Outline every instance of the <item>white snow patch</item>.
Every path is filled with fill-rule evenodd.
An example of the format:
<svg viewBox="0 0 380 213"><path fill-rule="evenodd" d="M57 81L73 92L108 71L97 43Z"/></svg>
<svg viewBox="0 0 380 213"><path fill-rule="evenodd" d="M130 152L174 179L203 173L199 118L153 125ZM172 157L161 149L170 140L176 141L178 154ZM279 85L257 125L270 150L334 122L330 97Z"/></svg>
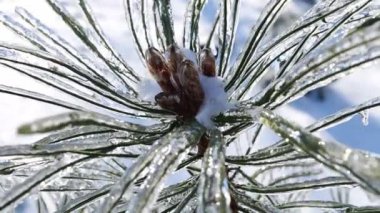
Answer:
<svg viewBox="0 0 380 213"><path fill-rule="evenodd" d="M151 78L142 78L140 82L137 89L140 100L141 99L145 101L155 102L155 96L162 91L160 87L156 81Z"/></svg>
<svg viewBox="0 0 380 213"><path fill-rule="evenodd" d="M228 96L224 89L224 85L222 79L218 77L208 77L201 74L199 75L202 88L205 94L205 98L201 107L196 117L196 120L209 129L215 127L212 121L212 117L217 115L233 107L233 105L228 102Z"/></svg>
<svg viewBox="0 0 380 213"><path fill-rule="evenodd" d="M181 48L181 52L184 56L186 59L191 60L197 67L198 65L197 54L192 51L189 49L185 48Z"/></svg>
<svg viewBox="0 0 380 213"><path fill-rule="evenodd" d="M197 54L189 49L185 48L180 48L178 52L177 50L176 53L181 53L184 57L186 59L191 60L198 68L198 65ZM168 61L169 59L170 53L171 52L167 51L163 54L164 58Z"/></svg>

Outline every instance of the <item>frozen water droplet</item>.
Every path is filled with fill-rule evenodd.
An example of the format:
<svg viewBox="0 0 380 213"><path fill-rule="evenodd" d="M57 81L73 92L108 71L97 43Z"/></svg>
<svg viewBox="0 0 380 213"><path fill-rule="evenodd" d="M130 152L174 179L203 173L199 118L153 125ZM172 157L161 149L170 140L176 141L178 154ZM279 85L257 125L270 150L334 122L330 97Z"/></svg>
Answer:
<svg viewBox="0 0 380 213"><path fill-rule="evenodd" d="M298 140L300 136L300 132L298 131L292 131L290 135L291 137Z"/></svg>
<svg viewBox="0 0 380 213"><path fill-rule="evenodd" d="M365 111L361 111L360 114L362 117L362 122L364 126L367 126L369 123L369 114L368 110L363 110Z"/></svg>
<svg viewBox="0 0 380 213"><path fill-rule="evenodd" d="M251 116L254 120L258 120L260 116L261 111L262 113L263 108L261 107L256 107L251 110L249 112Z"/></svg>
<svg viewBox="0 0 380 213"><path fill-rule="evenodd" d="M344 161L347 161L349 158L352 152L352 150L348 148L347 148L344 153L343 158Z"/></svg>

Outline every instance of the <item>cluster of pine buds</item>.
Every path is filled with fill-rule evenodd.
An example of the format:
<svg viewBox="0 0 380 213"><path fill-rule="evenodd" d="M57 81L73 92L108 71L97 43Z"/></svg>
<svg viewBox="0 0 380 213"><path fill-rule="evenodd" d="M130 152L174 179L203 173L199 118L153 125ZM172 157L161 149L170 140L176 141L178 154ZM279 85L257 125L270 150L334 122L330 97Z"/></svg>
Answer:
<svg viewBox="0 0 380 213"><path fill-rule="evenodd" d="M154 97L158 105L164 109L175 112L179 116L185 120L194 118L198 112L204 100L204 92L201 85L199 77L200 74L210 77L215 77L215 61L214 57L209 49L203 49L199 56L199 62L200 66L187 58L179 48L175 45L170 45L165 55L152 47L146 51L146 60L149 71L158 83L162 91Z"/></svg>
<svg viewBox="0 0 380 213"><path fill-rule="evenodd" d="M181 119L185 120L194 119L201 107L205 97L200 81L199 75L202 74L209 77L215 77L216 73L215 59L210 49L204 49L200 52L199 59L199 63L197 64L185 57L182 51L175 45L170 45L165 55L153 47L149 48L146 52L146 60L149 71L159 85L162 91L154 97L158 105L162 108L176 113ZM198 154L203 155L207 148L209 140L207 135L205 133L201 138L198 144Z"/></svg>

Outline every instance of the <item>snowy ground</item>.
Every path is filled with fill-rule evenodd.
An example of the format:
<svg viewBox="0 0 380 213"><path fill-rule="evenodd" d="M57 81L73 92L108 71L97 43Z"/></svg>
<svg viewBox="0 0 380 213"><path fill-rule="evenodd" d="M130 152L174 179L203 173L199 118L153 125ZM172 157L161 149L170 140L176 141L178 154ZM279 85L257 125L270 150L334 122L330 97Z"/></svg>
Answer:
<svg viewBox="0 0 380 213"><path fill-rule="evenodd" d="M303 98L279 110L279 113L305 126L324 116L344 108L358 104L380 95L380 71L377 66L373 66L337 82L325 89L325 99L322 103L314 98ZM31 138L26 138L16 135L15 130L21 123L31 121L42 116L64 112L60 108L49 106L33 101L7 95L0 94L0 144L11 144L32 142ZM125 24L121 0L115 1L100 0L94 3L94 9L106 33L115 47L135 69L145 73L144 69L135 53L128 28ZM369 125L363 125L361 116L357 115L350 121L321 134L329 139L339 141L352 147L368 150L372 152L380 153L380 109L369 110ZM61 35L78 46L78 41L75 37L62 23L58 17L54 15L43 0L0 0L0 11L12 15L15 6L22 6L41 19L49 26L53 26ZM262 3L258 4L257 1L245 0L241 12L241 19L236 40L237 47L241 46L248 33L250 28L258 14L253 12L262 7ZM58 95L55 90L48 89L27 78L1 67L0 72L0 84L15 85L54 95ZM175 1L174 13L176 32L179 40L182 30L183 16L186 5L183 1ZM0 25L0 41L23 42ZM201 35L205 35L211 27L211 22L216 14L208 14L206 9L206 17L202 21ZM268 131L267 135L262 136L262 139L271 139L275 138ZM76 7L70 7L75 15L80 15ZM207 7L211 10L218 4L211 4ZM259 143L257 147L265 145Z"/></svg>

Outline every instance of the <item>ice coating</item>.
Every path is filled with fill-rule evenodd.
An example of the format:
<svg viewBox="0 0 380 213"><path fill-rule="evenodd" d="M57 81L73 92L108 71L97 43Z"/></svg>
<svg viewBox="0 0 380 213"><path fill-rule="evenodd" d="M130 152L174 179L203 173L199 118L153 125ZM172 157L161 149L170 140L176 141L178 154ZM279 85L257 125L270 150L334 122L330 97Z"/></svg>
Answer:
<svg viewBox="0 0 380 213"><path fill-rule="evenodd" d="M267 126L288 140L292 144L300 149L312 157L330 168L332 168L346 178L356 183L367 191L377 195L380 195L380 183L379 179L380 175L379 171L380 165L380 159L378 155L363 151L349 148L342 144L330 141L325 141L315 136L268 110L263 110L260 114L260 120Z"/></svg>
<svg viewBox="0 0 380 213"><path fill-rule="evenodd" d="M12 149L13 153L10 152L10 149L6 149L4 148L0 151L7 154L20 154L21 152L27 153L25 155L32 155L34 159L34 155L33 154L38 152L42 156L38 158L45 158L47 153L52 156L49 156L48 160L55 159L56 155L63 152L73 153L87 150L87 153L83 152L83 154L90 155L95 157L94 162L96 162L96 165L91 165L91 167L84 169L80 163L80 166L70 166L69 170L75 170L72 173L76 175L85 181L78 181L75 185L64 184L67 183L66 177L67 177L66 172L64 174L64 178L60 178L63 177L63 174L58 174L54 181L59 182L60 184L52 184L49 178L48 181L45 181L40 184L41 186L37 185L27 196L31 195L30 197L34 200L38 195L31 195L31 193L47 194L42 191L51 191L55 189L61 192L58 192L61 195L55 196L49 200L51 203L63 203L67 201L67 198L71 198L69 203L71 207L69 209L63 208L64 211L78 211L81 204L87 208L88 205L89 209L85 209L84 211L94 211L95 208L98 208L99 200L103 201L108 198L97 199L105 194L108 194L110 187L115 185L117 187L117 180L121 179L123 173L120 173L128 168L129 169L133 162L133 159L128 159L133 157L134 159L136 157L136 151L133 150L137 150L139 155L142 155L142 152L147 152L149 146L138 139L146 139L147 135L154 135L154 134L141 135L141 133L130 132L130 135L124 135L127 131L122 131L114 133L115 130L104 129L106 130L95 128L94 129L85 129L86 131L77 129L77 127L75 129L67 129L73 132L65 132L65 135L59 135L61 139L58 140L56 139L53 140L52 144L42 146L41 144L24 146L24 149L20 149L21 147L15 147ZM270 37L264 34L269 34L264 32L272 28L271 23L275 21L273 17L276 15L278 10L269 7L261 17L263 17L262 21L257 22L254 26L258 26L258 31L253 30L255 32L251 33L253 36L253 42L258 45L247 45L247 47L253 48L258 50L252 50L249 54L252 53L252 57L247 57L247 67L254 63L258 64L258 71L253 72L251 68L243 69L242 72L243 74L241 78L237 78L237 81L230 81L231 85L230 91L236 91L235 97L242 97L241 99L244 100L250 97L249 96L244 96L247 87L249 92L249 87L255 85L255 82L259 81L260 76L255 76L260 75L261 71L266 74L270 69L267 71L259 66L266 67L265 65L269 64L271 60L277 57L279 53L281 62L292 62L292 60L287 60L292 58L291 55L298 56L298 54L293 54L294 49L291 49L283 54L281 53L283 49L290 47L287 43L301 46L302 42L299 42L308 40L304 38L309 31L309 28L312 28L318 23L309 22L311 26L306 28L305 27L300 28L302 30L288 39L290 41L278 42L278 44L275 43L277 40L274 43L269 40L266 40L265 37ZM82 75L75 74L76 72L72 74L75 74L75 76L72 76L70 74L67 74L67 77L70 77L69 82L75 83L75 82L81 83L83 86L93 86L92 88L93 90L80 92L81 96L87 97L87 96L92 96L92 94L97 94L89 99L101 103L109 107L104 110L100 111L101 113L110 114L105 112L106 110L111 110L122 107L118 105L123 104L124 100L126 101L126 110L130 111L128 106L132 107L136 106L136 108L140 109L140 108L150 112L150 104L141 103L136 100L136 103L135 102L130 103L130 97L125 97L123 91L128 91L126 86L121 85L118 83L114 85L113 80L105 75L101 75L104 76L104 79L110 79L109 81L112 83L109 90L103 92L103 88L107 89L108 87L106 83L103 84L100 79L98 79L99 76L93 76L97 73L101 74L103 69L98 72L90 72L90 69L85 69L83 68L80 70L75 68L74 70L81 71L79 73L84 74ZM132 31L135 31L134 36L136 38L134 42L136 46L140 46L142 44L139 52L144 51L148 46L156 45L157 47L161 47L167 44L167 38L162 38L154 33L155 30L160 31L162 23L157 25L160 29L157 29L148 25L149 21L146 22L146 28L144 19L149 20L149 15L158 15L153 17L160 18L159 13L156 10L149 10L151 8L148 4L153 2L145 2L145 6L144 6L144 1L138 1L137 0L126 1L127 7L131 4L132 6L130 11L127 9L126 16L131 16L126 18L129 19L135 23L130 23L134 28ZM222 41L219 41L219 46L223 45L223 48L218 48L220 51L218 63L220 66L217 73L221 73L220 76L223 76L224 80L227 79L228 74L234 73L234 70L227 69L225 73L224 70L227 67L227 68L231 66L231 64L235 65L238 67L242 64L232 60L229 65L228 59L230 52L229 48L235 46L233 42L228 41L233 40L230 35L234 36L233 29L231 30L230 27L232 27L230 23L234 20L235 15L233 15L234 11L231 10L232 8L227 6L235 3L231 1L228 2L227 1L220 3L225 5L223 8L227 9L224 12L223 9L220 10L220 18L219 24L214 24L220 27L214 30L221 32L222 34L212 36L216 38L224 39ZM282 168L294 162L294 164L299 166L301 163L303 168L307 167L302 163L304 160L299 161L298 159L301 159L302 156L309 156L305 154L300 154L294 155L301 150L298 148L295 151L288 143L288 146L284 148L283 146L266 150L267 152L252 150L252 155L243 155L244 157L247 156L249 159L245 161L246 164L251 162L257 164L267 165L267 168L270 168L270 164L275 164L275 166L280 166ZM164 153L157 156L157 158L154 158L155 160L152 161L151 166L153 166L154 172L152 169L150 173L155 176L151 176L153 182L159 182L155 184L150 181L148 182L147 180L141 179L141 176L146 176L147 172L142 172L140 178L135 178L134 183L140 184L146 181L147 184L144 185L151 185L145 189L152 189L156 190L154 187L161 188L161 180L155 178L162 178L157 174L163 174L162 176L166 176L164 172L168 174L171 173L171 164L169 168L166 164L168 160L165 161L164 164L158 163L162 161L158 161L159 160L172 158L170 155L178 154L177 156L181 155L173 149L175 147L165 147L169 149L161 149L165 151ZM343 14L345 17L347 13L344 10L344 8L342 10L336 12L332 11L334 9L334 5L330 5L332 9L326 7L328 9L319 12L317 11L309 16L310 19L305 19L306 21L311 21L314 16L318 20L319 17L321 20L317 22L322 22L320 28L318 28L318 34L316 34L314 39L321 41L324 39L324 35L329 35L332 30L336 30L334 26L337 26L337 24L343 24L346 23L344 18L342 20L344 23L335 19L340 19L340 16L335 17L337 12L339 14ZM192 191L190 188L196 188L197 182L190 186L187 187L185 192L179 193L175 195L177 199L173 200L173 197L166 196L165 203L168 203L167 208L162 209L165 210L169 208L175 208L174 211L183 209L190 210L191 208L199 210L199 208L197 209L197 200L199 200L199 193L188 193ZM28 61L30 65L45 67L45 66L54 73L66 73L64 69L48 60L37 59L33 61L37 61L38 63L31 63L31 58L34 58L33 53L31 56L26 56L27 53L22 53L19 50L16 51L10 48L7 48L18 53L17 55L12 53L11 51L3 52L5 55L2 56L8 60L13 58L15 62ZM64 55L61 57L68 56L67 59L60 61L68 64L74 59L72 55L75 55L75 52L57 39L54 38L58 38L55 36L52 38L52 35L42 35L41 38L46 39L41 41L42 44L47 41L47 44L53 43L51 44L52 48L57 49L62 51L57 51ZM191 19L194 19L192 17L199 16L202 12L201 8L194 7L193 10L199 10L199 13L197 11L195 15L187 18L189 18L188 31L184 31L190 33L189 38L184 39L191 40L183 42L185 47L190 47L192 50L197 50L199 46L197 42L199 37L203 40L203 32L198 35L197 28L193 28L196 27L193 23ZM129 156L133 156L128 158L126 161L127 164L117 169L122 171L117 173L114 172L114 169L109 166L102 165L110 162L109 159L114 155L118 156L116 158L119 159L118 155L122 152L117 150L116 151L105 152L103 150L111 150L106 147L116 147L123 143L124 157ZM239 188L239 191L236 190L236 192L231 190L232 200L238 200L242 205L238 206L244 210L244 206L251 207L252 209L257 209L256 206L255 198L250 198L251 193L246 190L247 192L242 193L241 195L237 193L242 192ZM298 92L300 87L312 85L309 88L313 87L313 84L310 84L317 80L312 76L319 77L312 72L304 77L301 81L296 82L295 87L292 87L290 89L295 88L295 90L290 90L290 92ZM339 182L339 179L318 179L312 184L305 184L305 182L298 182L296 183L299 187L312 186L317 188L327 183L331 185L331 183L335 184L342 183L342 182ZM63 103L58 100L57 101L55 99L49 99L34 93L28 93L26 91L17 90L17 93L25 96L35 97L35 99L39 98L39 100L45 100L46 103L48 101L63 105ZM31 130L48 129L45 127L60 126L60 124L72 123L72 121L67 122L63 119L52 121L44 122L44 124L49 124L49 125L42 125L42 128L34 128L35 126L29 126L32 127ZM336 125L336 118L341 119L343 116L341 113L339 117L331 117L321 122L312 128L320 128L321 127ZM87 62L83 58L78 56L78 62L75 62L76 66L83 67L85 63L90 63L89 67L94 67L95 71L97 71L100 68L96 66L97 63L95 63L96 57L89 57L94 60L94 62L92 60ZM203 69L201 65L202 64L202 54L199 54L199 62L197 62L197 55L190 51L187 52L191 55L189 56L184 52L183 55L186 55L186 58L196 64L198 63L199 69ZM100 188L99 181L93 181L93 179L105 177L104 176L107 173L115 173L115 175L112 174L109 179L105 184L110 185L109 188ZM14 166L11 167L12 170L18 171L17 170L22 171L22 174L27 177L24 177L28 181L26 183L32 182L28 178L32 173L27 171L29 171L29 168L25 169ZM233 187L235 183L242 183L241 178L238 177L236 181L232 180L223 181L224 189L227 189L228 184ZM113 60L106 55L109 51L103 50L104 48L100 48L98 56L102 56L105 60L112 62ZM33 172L41 172L46 174L47 170L41 169L40 168L44 168L48 166L46 164L42 164L33 168ZM189 160L186 159L185 163L181 163L183 169L184 167L189 167L191 169L193 167L190 167L191 159L198 159L198 156L192 155ZM344 161L350 160L350 156L352 156L353 151L351 149L346 149L343 156ZM143 199L135 199L140 202L148 203L149 205L153 205L153 202L147 202L148 199L146 196L148 192L144 194L139 195L139 198L143 198ZM274 189L267 185L265 181L265 185L257 185L261 191L269 192ZM19 178L17 176L20 176L20 173L16 175L12 174L15 178L4 177L16 183L12 183L12 185L24 185L21 181L14 181L13 179ZM114 123L109 121L105 122L103 120L99 120L99 118L91 118L91 122L107 124L107 126ZM289 137L296 139L301 136L299 131L290 131ZM121 204L128 204L128 202L131 202L130 199L133 196L124 196L119 203ZM89 41L91 44L98 44L98 41L92 41L92 39L102 41L96 38L99 36L95 34L96 32L92 32L94 36L91 36ZM280 2L285 2L286 0L271 1L274 8L283 6ZM219 174L215 172L208 173L211 175L205 178L213 179L221 179L221 177L214 174ZM260 50L268 45L275 44L273 45L273 51L266 51L270 49L264 49L262 57ZM213 155L213 158L216 162L221 162L222 158L217 155L221 156L220 152ZM342 1L328 0L327 3L323 3L327 5L335 2L335 4L341 4L342 2L348 2L348 1L342 0ZM156 82L149 82L155 85L157 90L151 97L152 101L155 95L161 91ZM215 168L215 170L219 167L218 165L223 165L224 163L217 163L209 161L212 164L209 168ZM63 190L74 189L74 190L80 190L80 192L67 193L62 193ZM76 104L81 104L77 102L73 102L75 105L68 105L68 103L64 103L64 106L76 109ZM358 110L346 111L344 116L349 116L352 113L356 114ZM138 143L136 148L135 145L130 148L126 147L129 140L133 143ZM113 116L121 121L130 121L129 119L124 119L125 116ZM261 126L254 129L254 138L259 134ZM168 131L159 131L159 135L167 132L165 135L174 134L170 129ZM8 87L0 87L3 91L13 91L15 93L15 90ZM278 96L279 100L277 101L282 103L282 99L288 98L285 96L286 93ZM222 195L222 193L215 193L208 197L204 197L210 200L217 195ZM254 121L257 120L261 111L256 113L250 112L255 118ZM223 142L215 143L216 146L229 146L228 142L226 145ZM323 61L323 55L327 53L322 52L322 50L325 51L325 49L320 49L317 53L320 54ZM229 167L228 169L235 169L239 167L231 165L231 162L227 162ZM301 55L307 55L308 49L301 49ZM321 67L327 71L338 73L330 69L326 66ZM93 132L97 132L111 131L112 133L93 134ZM201 1L189 1L191 3L189 5L192 6L191 4L195 5L197 2L207 2L202 0ZM102 169L104 168L104 172L95 172L96 167ZM281 207L295 205L294 203L288 203L284 205L281 204ZM136 85L134 84L132 86L133 89L135 89L135 86L140 85L140 82L137 79L135 83L137 82ZM39 27L35 27L36 29L31 31L46 32L38 29L43 29ZM127 53L130 53L130 48L123 45L123 49L128 51ZM361 51L358 52L356 50L352 51L355 52L356 51L356 56L365 55L361 53ZM14 191L10 183L6 190ZM294 70L292 69L294 67L292 63L290 66L284 66L289 68L289 71ZM98 89L96 82L100 82L103 87ZM318 145L326 146L328 143L318 142ZM281 172L283 174L279 175L284 180L285 177L288 177L284 175L289 175ZM210 45L216 48L217 41L212 41L213 44ZM263 212L280 212L280 210L268 211L268 210L264 210ZM347 20L347 26L353 26L350 24L352 20ZM238 86L240 80L246 80L246 82L241 83L241 86ZM332 15L322 19L323 16L325 16L326 13L331 14ZM160 38L163 40L160 46L157 41ZM159 122L164 119L152 119L152 120L157 120L152 122ZM257 180L253 177L254 175L248 174L252 180ZM218 183L209 181L210 185L216 185ZM137 113L132 115L133 117L141 117ZM270 181L272 183L276 182L276 187L281 186L275 181ZM123 125L118 124L113 127L118 129L118 127ZM281 153L286 153L277 158L275 154L280 155ZM213 189L211 187L205 187L203 190ZM155 192L148 196L156 197ZM102 164L99 161L103 161L103 157L107 159ZM83 29L89 29L88 26L91 26L87 24ZM30 158L22 156L24 159L22 161L27 160ZM372 42L366 46L371 47L374 42ZM65 88L63 84L54 84ZM0 168L0 172L6 171L9 172L9 170L4 170ZM302 69L307 69L304 65L300 66ZM229 140L235 135L229 134L231 137L227 138ZM288 187L288 189L294 190L294 184L293 187ZM154 34L152 38L149 38L149 34ZM218 126L224 125L222 122L218 123ZM212 159L212 158L208 158L204 155L203 159ZM304 204L315 205L317 204L307 203L307 201ZM93 28L97 29L96 21ZM145 119L141 119L140 123L145 122ZM184 137L184 133L182 132L180 134L181 137ZM2 189L3 190L5 184L1 183ZM263 206L264 204L258 203L257 206ZM239 112L234 112L237 118ZM51 142L51 139L44 140L45 143L47 141ZM183 145L185 142L180 142L178 145ZM172 192L181 187L175 187ZM81 4L83 8L87 6L85 4ZM84 192L91 192L83 196ZM305 47L311 46L308 44L306 42ZM210 112L214 113L212 106ZM261 138L258 141L265 140L266 141L266 138L263 139ZM242 165L242 170L247 171ZM239 36L242 34L240 32L236 34ZM212 138L209 145L212 146ZM225 130L226 127L221 127L221 129ZM364 2L364 1L358 0L356 2ZM250 84L252 78L254 83ZM227 125L228 128L229 122L224 123ZM288 153L290 150L293 150L292 153ZM364 163L363 162L356 160L356 162ZM122 211L117 208L115 211ZM222 24L226 21L227 24L225 25ZM124 38L126 34L125 33L122 34ZM32 36L27 36L27 38L32 38ZM89 136L83 136L84 133L86 135L89 134ZM75 137L68 140L66 138ZM239 163L235 158L235 163ZM136 190L131 189L131 191L136 192ZM275 203L274 206L277 206L276 204L280 204L280 203ZM164 9L158 9L165 12ZM208 16L210 13L206 10ZM88 53L88 51L83 51L84 53ZM287 70L283 69L285 74ZM320 73L325 72L322 69ZM88 153L88 150L91 150L91 153ZM148 136L155 139L156 137ZM19 162L15 165L22 164ZM177 9L172 11L180 11ZM148 12L148 14L144 14L144 12ZM215 95L219 95L219 93L215 93ZM136 161L138 165L140 161ZM26 186L30 186L30 184L26 184ZM158 205L162 205L157 201ZM163 5L164 8L168 5ZM223 33L224 30L228 33ZM102 33L99 33L101 38ZM128 40L133 40L128 37ZM350 53L347 53L347 58ZM190 57L193 57L193 60L190 59ZM334 63L329 63L329 66ZM78 2L85 2L82 0ZM82 20L78 21L79 22L82 23ZM204 70L197 70L197 71L204 71ZM151 113L145 115L149 116ZM85 119L81 119L86 117L81 118L80 121ZM204 152L206 154L211 152ZM311 173L317 175L318 173ZM179 176L178 174L172 176ZM278 181L277 176L275 180ZM40 72L36 69L37 73ZM90 164L85 166L89 167ZM309 171L311 168L306 169ZM249 178L247 178L247 181L242 182L247 182ZM78 196L81 200L77 199ZM285 200L281 199L280 202ZM179 206L175 207L174 204ZM65 34L61 36L65 37ZM221 35L227 35L227 36L221 36ZM64 50L67 49L67 53ZM372 50L368 52L374 52ZM106 69L104 71L110 71ZM213 78L215 75L211 75ZM88 94L82 94L84 92ZM289 93L291 96L293 93ZM294 93L295 94L298 95L299 93ZM271 107L265 107L265 108L271 108ZM112 137L118 137L113 139ZM287 142L283 142L286 145ZM166 151L170 149L170 152ZM11 162L14 162L12 158ZM7 164L6 167L10 167ZM23 167L29 167L29 165ZM86 179L84 177L90 177ZM116 183L111 185L110 183ZM252 186L250 189L254 189ZM104 189L108 189L105 192ZM247 199L244 196L247 195ZM262 196L265 199L265 195ZM78 77L79 81L76 80ZM118 88L120 85L121 89ZM363 167L368 165L365 164ZM160 173L157 173L155 171L160 172ZM93 195L89 196L90 193ZM355 1L355 0L350 0L350 1ZM300 24L295 27L300 26ZM60 35L60 33L55 35ZM241 46L238 44L236 46ZM78 52L83 52L78 50ZM80 61L86 62L82 63ZM310 66L307 64L305 66ZM112 98L112 100L107 99ZM88 110L88 108L83 108ZM209 120L212 125L211 120ZM30 149L25 149L27 147ZM337 157L338 160L340 156ZM264 40L261 37L264 37ZM294 39L295 36L297 39ZM55 43L56 40L58 43ZM112 52L112 49L109 50ZM71 79L74 79L75 82ZM99 99L98 96L101 96ZM156 115L159 113L153 114ZM288 164L285 164L286 161ZM285 181L282 181L281 184ZM49 1L54 2L52 0ZM84 34L88 34L86 32ZM108 44L106 42L104 44ZM242 55L244 55L244 51ZM127 54L129 58L129 54ZM211 65L215 65L215 63ZM311 81L311 83L307 81ZM213 98L213 96L209 96ZM214 105L219 106L217 104ZM286 183L290 183L290 181ZM131 187L133 187L131 183ZM73 210L70 209L75 208Z"/></svg>
<svg viewBox="0 0 380 213"><path fill-rule="evenodd" d="M210 146L207 150L204 157L202 164L202 172L200 176L200 181L198 187L199 201L199 205L196 212L231 212L229 206L230 206L231 198L229 192L229 188L227 182L225 162L223 137L221 131L215 130L210 132Z"/></svg>

